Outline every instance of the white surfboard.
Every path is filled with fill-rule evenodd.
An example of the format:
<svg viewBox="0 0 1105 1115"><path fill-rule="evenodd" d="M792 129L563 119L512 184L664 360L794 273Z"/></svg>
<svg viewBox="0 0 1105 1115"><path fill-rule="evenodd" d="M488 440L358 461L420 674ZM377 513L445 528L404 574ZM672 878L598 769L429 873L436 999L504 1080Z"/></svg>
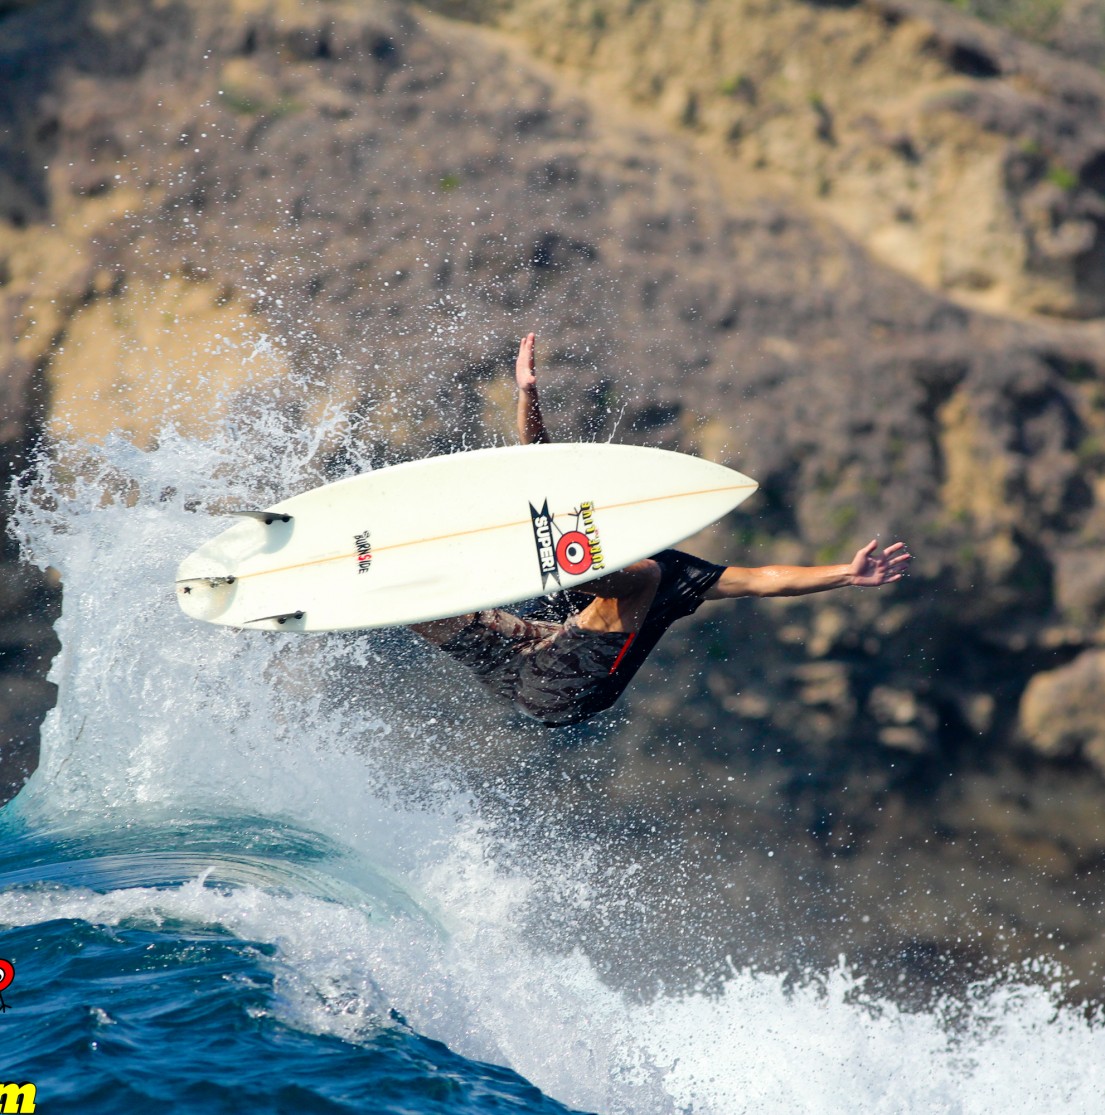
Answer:
<svg viewBox="0 0 1105 1115"><path fill-rule="evenodd" d="M238 522L185 558L178 569L176 591L182 610L198 620L238 627L308 632L373 628L420 622L508 604L585 583L681 541L731 510L756 490L756 482L733 470L701 459L664 450L612 444L561 443L488 449L425 459L365 473L297 495L264 510L238 512Z"/></svg>

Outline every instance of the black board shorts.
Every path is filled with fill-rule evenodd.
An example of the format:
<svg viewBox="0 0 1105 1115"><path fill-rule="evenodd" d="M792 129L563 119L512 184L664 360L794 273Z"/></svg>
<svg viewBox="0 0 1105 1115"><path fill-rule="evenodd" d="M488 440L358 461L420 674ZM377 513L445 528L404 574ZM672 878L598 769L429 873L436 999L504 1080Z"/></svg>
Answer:
<svg viewBox="0 0 1105 1115"><path fill-rule="evenodd" d="M477 612L469 624L439 648L471 670L490 691L546 726L559 727L587 720L614 704L671 623L696 611L706 591L716 583L725 568L675 550L666 550L652 557L660 565L661 581L639 633L597 632L582 629L573 615L561 623L521 617L498 608Z"/></svg>

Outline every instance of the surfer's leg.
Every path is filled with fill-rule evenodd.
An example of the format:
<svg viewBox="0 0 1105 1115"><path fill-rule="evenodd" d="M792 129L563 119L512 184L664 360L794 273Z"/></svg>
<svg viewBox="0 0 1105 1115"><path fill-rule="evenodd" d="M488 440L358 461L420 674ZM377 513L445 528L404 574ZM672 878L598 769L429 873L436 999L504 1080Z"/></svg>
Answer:
<svg viewBox="0 0 1105 1115"><path fill-rule="evenodd" d="M661 579L660 565L652 559L646 559L579 587L578 591L595 595L595 599L579 613L575 620L576 625L584 630L599 632L619 632L626 633L638 631L652 603Z"/></svg>
<svg viewBox="0 0 1105 1115"><path fill-rule="evenodd" d="M520 669L525 665L528 656L537 646L550 641L564 629L559 624L523 619L501 609L487 609L472 615L468 624L437 644L440 650L472 671L481 683L498 696L510 702L515 700ZM429 636L439 636L445 632L440 628L429 631Z"/></svg>
<svg viewBox="0 0 1105 1115"><path fill-rule="evenodd" d="M411 630L436 646L441 646L473 623L476 617L474 613L469 613L464 615L409 625Z"/></svg>

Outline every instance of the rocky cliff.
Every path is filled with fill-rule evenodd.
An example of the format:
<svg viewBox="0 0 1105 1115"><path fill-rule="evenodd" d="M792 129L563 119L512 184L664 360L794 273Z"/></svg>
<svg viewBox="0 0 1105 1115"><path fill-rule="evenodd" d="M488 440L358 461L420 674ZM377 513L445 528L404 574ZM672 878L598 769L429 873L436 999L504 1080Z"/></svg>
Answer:
<svg viewBox="0 0 1105 1115"><path fill-rule="evenodd" d="M1093 319L1105 312L1105 240L1102 235L1105 161L1105 79L1098 73L963 16L939 0L847 0L843 3L766 3L761 0L624 0L617 2L529 0L500 5L443 1L441 8L502 25L601 96L629 101L724 153L736 174L771 176L804 207L829 216L880 261L979 308Z"/></svg>
<svg viewBox="0 0 1105 1115"><path fill-rule="evenodd" d="M1105 707L1101 693L1105 607L1105 327L1105 78L925 0L674 2L506 0L435 5L244 0L218 7L180 0L40 0L0 20L0 279L12 337L3 350L7 475L15 474L38 432L150 437L166 417L188 425L180 397L246 383L263 334L268 375L314 383L294 404L303 422L333 401L347 406L381 461L495 439L509 424L509 357L521 330L538 329L550 423L563 438L599 436L676 447L733 463L762 482L756 505L695 543L709 556L751 563L845 558L873 535L905 537L918 556L916 574L893 592L780 601L701 614L663 648L622 714L600 732L610 762L595 776L593 733L554 753L545 737L503 720L501 753L536 783L573 773L575 817L668 818L728 886L704 886L701 915L732 954L784 960L798 918L811 955L869 951L904 967L995 956L1061 955L1095 992L1096 924L1105 890L1093 867L1105 850ZM6 564L6 756L45 709L51 586L17 565ZM691 943L687 911L674 911L664 939Z"/></svg>

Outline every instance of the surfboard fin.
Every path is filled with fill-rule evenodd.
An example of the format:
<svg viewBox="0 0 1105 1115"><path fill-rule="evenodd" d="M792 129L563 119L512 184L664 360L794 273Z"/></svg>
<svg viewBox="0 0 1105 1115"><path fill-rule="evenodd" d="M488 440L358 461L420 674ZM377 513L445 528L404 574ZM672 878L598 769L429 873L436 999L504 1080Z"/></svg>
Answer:
<svg viewBox="0 0 1105 1115"><path fill-rule="evenodd" d="M302 619L306 613L302 610L297 611L272 615L251 619L244 622L249 624L273 620L283 625L290 619Z"/></svg>
<svg viewBox="0 0 1105 1115"><path fill-rule="evenodd" d="M242 510L236 510L227 512L229 516L251 518L269 525L276 521L287 523L292 520L292 516L287 514L268 511Z"/></svg>

